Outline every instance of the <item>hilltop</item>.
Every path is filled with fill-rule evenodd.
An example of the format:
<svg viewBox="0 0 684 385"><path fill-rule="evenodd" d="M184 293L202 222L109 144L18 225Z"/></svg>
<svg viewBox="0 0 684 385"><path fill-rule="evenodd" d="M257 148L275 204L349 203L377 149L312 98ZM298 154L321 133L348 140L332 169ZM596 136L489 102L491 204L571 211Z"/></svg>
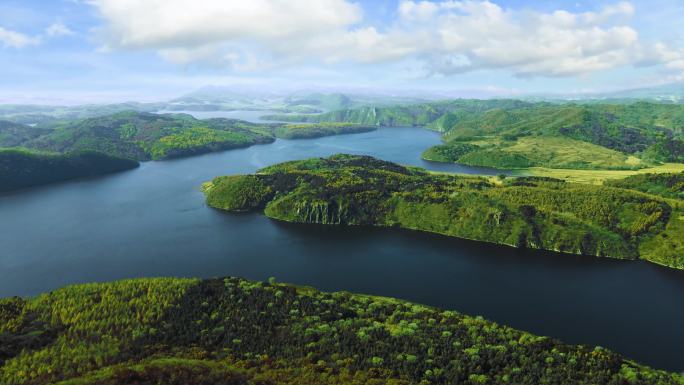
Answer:
<svg viewBox="0 0 684 385"><path fill-rule="evenodd" d="M644 367L604 348L568 345L550 338L537 336L482 319L395 299L340 292L324 293L312 288L232 278L202 280L155 278L71 286L28 299L10 298L0 300L0 382L6 385L46 384L73 385L160 384L169 385L382 384L406 385L411 384L544 384L567 385L589 384L678 385L683 380L677 375Z"/></svg>

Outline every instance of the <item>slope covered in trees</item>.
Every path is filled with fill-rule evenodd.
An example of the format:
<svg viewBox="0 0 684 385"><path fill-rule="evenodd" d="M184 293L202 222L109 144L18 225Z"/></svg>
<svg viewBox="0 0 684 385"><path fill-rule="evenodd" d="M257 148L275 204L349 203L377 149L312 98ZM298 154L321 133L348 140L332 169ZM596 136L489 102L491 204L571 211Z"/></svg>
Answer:
<svg viewBox="0 0 684 385"><path fill-rule="evenodd" d="M208 205L230 211L262 210L271 218L295 222L330 224L397 226L464 238L520 247L534 248L589 255L631 259L641 258L684 269L684 245L676 242L673 247L655 249L649 241L658 236L682 238L678 230L682 217L679 206L675 207L660 198L624 189L569 183L557 179L532 177L507 179L502 183L480 177L430 174L421 169L405 167L369 157L346 155L338 155L325 159L320 158L284 163L265 168L253 175L219 177L204 185Z"/></svg>
<svg viewBox="0 0 684 385"><path fill-rule="evenodd" d="M320 123L314 124L308 123L306 124L284 124L274 129L274 133L276 137L287 139L304 139L335 135L350 134L366 132L375 130L377 127L350 123Z"/></svg>
<svg viewBox="0 0 684 385"><path fill-rule="evenodd" d="M495 152L526 157L532 165L562 168L621 168L642 167L651 162L684 162L684 106L664 104L635 103L622 105L543 105L511 111L491 110L479 116L461 120L452 125L445 135L446 146L468 143L480 146L470 154L466 154L450 160L467 162L478 154ZM567 157L558 156L564 147L572 150L575 156Z"/></svg>
<svg viewBox="0 0 684 385"><path fill-rule="evenodd" d="M41 153L19 149L0 149L0 191L6 191L29 187L77 178L94 176L126 170L138 167L138 162L133 160L118 158L99 153L87 151L77 153L61 154Z"/></svg>
<svg viewBox="0 0 684 385"><path fill-rule="evenodd" d="M451 124L465 117L476 116L481 113L493 109L500 109L505 110L522 108L532 106L532 103L516 100L455 100L451 101L395 106L369 106L356 109L344 109L316 115L270 115L263 118L281 121L306 122L314 123L331 122L354 123L359 124L390 127L405 126L426 126L441 131L449 130Z"/></svg>
<svg viewBox="0 0 684 385"><path fill-rule="evenodd" d="M502 168L520 168L539 166L558 168L602 169L625 169L642 168L657 162L684 162L684 105L639 102L628 104L565 104L533 103L510 100L459 100L455 101L394 107L368 108L336 111L312 116L273 116L278 119L302 120L312 122L349 122L385 126L424 126L444 133L445 144L427 151L424 157L429 160Z"/></svg>
<svg viewBox="0 0 684 385"><path fill-rule="evenodd" d="M258 124L239 120L219 118L199 120L189 115L178 114L173 115L133 112L129 111L110 115L80 120L62 122L38 128L10 123L0 123L0 146L9 147L21 146L37 150L63 153L82 151L96 151L119 157L141 160L158 160L182 157L272 142L278 137L289 139L297 139L368 131L375 128L353 124Z"/></svg>
<svg viewBox="0 0 684 385"><path fill-rule="evenodd" d="M51 132L21 144L31 148L59 152L66 152L84 150L93 150L117 156L140 160L161 159L172 158L269 142L273 140L266 132L260 132L262 126L240 121L225 119L198 120L188 115L163 115L133 112L124 112L111 115L62 123L51 127Z"/></svg>
<svg viewBox="0 0 684 385"><path fill-rule="evenodd" d="M23 143L36 138L50 131L49 130L16 123L8 121L4 121L0 120L0 147L12 147L19 146Z"/></svg>
<svg viewBox="0 0 684 385"><path fill-rule="evenodd" d="M176 385L299 384L514 384L595 385L642 384L682 385L681 376L644 367L604 348L568 345L550 338L537 336L477 318L394 299L346 293L324 293L311 288L233 278L202 280L157 278L71 286L30 299L10 298L0 300L0 383L7 385L59 384L64 385Z"/></svg>
<svg viewBox="0 0 684 385"><path fill-rule="evenodd" d="M684 172L681 173L641 174L634 175L623 179L611 180L604 182L605 185L640 191L669 198L684 199Z"/></svg>

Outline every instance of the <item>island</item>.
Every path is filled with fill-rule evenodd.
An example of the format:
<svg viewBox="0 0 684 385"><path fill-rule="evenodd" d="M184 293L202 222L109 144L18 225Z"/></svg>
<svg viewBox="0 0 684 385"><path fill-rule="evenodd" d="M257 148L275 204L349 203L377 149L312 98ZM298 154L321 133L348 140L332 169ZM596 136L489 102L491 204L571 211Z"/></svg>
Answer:
<svg viewBox="0 0 684 385"><path fill-rule="evenodd" d="M263 211L268 217L284 221L333 225L361 225L399 227L510 246L549 250L566 253L636 260L641 259L679 269L684 268L684 238L681 231L684 226L684 202L623 188L574 183L547 177L490 178L473 176L430 173L422 169L407 167L366 156L340 154L330 157L288 162L261 169L256 174L217 177L203 186L208 206L232 212Z"/></svg>
<svg viewBox="0 0 684 385"><path fill-rule="evenodd" d="M543 384L566 385L588 384L681 385L683 380L680 375L646 367L604 348L569 345L548 337L537 336L483 319L396 299L343 292L325 293L312 288L279 283L272 279L263 282L229 277L210 279L151 278L70 286L31 298L0 298L0 382L4 385L48 384L77 385L162 384L166 385L387 384L401 385L416 384Z"/></svg>

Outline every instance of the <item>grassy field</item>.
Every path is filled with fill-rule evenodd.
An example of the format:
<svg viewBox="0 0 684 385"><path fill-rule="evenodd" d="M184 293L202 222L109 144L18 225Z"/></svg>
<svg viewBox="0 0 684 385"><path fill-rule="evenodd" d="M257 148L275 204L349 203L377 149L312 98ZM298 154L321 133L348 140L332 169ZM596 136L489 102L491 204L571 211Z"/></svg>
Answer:
<svg viewBox="0 0 684 385"><path fill-rule="evenodd" d="M611 179L621 179L635 174L654 173L675 173L684 172L684 164L678 163L665 163L665 164L657 166L635 170L595 170L573 169L556 169L552 168L536 167L526 169L514 170L514 176L541 176L562 179L571 182L601 185L605 181Z"/></svg>
<svg viewBox="0 0 684 385"><path fill-rule="evenodd" d="M536 164L552 164L559 168L574 168L591 169L598 168L627 169L643 167L643 161L638 158L604 147L587 142L559 136L560 137L526 137L518 139L513 145L504 149L504 151L525 156Z"/></svg>
<svg viewBox="0 0 684 385"><path fill-rule="evenodd" d="M645 161L635 156L602 146L568 137L558 135L556 136L526 136L511 140L493 136L481 137L472 140L453 142L449 142L443 145L431 147L422 154L423 159L434 161L459 163L469 165L491 167L503 169L525 169L531 167L548 167L558 169L575 169L592 170L597 169L628 170L652 167L656 162Z"/></svg>

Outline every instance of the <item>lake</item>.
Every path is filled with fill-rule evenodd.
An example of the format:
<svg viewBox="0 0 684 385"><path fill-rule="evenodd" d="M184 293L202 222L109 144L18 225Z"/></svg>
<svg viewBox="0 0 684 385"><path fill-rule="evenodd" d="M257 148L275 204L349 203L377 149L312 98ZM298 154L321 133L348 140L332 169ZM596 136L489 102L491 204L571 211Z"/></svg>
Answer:
<svg viewBox="0 0 684 385"><path fill-rule="evenodd" d="M372 132L307 140L278 140L271 144L171 161L143 163L139 169L93 179L57 184L0 196L0 296L32 295L68 284L149 276L213 277L231 275L254 279L276 277L278 281L312 285L323 290L343 290L396 297L475 315L543 335L549 335L569 342L604 346L657 368L684 371L684 273L648 264L509 248L416 232L390 229L285 224L254 214L229 215L206 207L199 185L219 175L248 173L276 162L339 153L370 154L386 160L443 171L496 174L500 171L425 162L418 157L424 149L439 142L439 134L418 128L385 128Z"/></svg>

